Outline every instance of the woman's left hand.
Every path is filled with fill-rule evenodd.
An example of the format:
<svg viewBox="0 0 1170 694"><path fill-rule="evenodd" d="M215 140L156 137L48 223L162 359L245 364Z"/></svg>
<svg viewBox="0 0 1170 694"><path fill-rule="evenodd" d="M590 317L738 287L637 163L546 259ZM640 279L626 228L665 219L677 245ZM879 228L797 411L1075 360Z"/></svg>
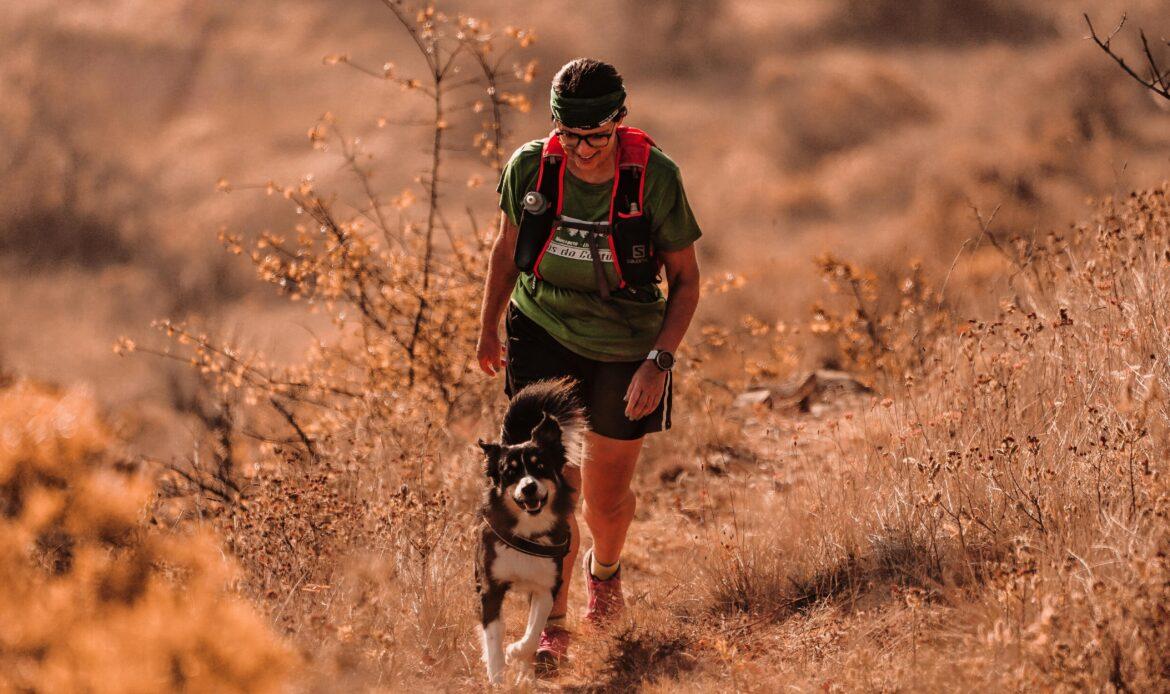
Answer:
<svg viewBox="0 0 1170 694"><path fill-rule="evenodd" d="M667 376L667 372L660 370L651 360L645 360L638 369L631 380L624 398L626 403L625 416L631 420L638 420L654 411L663 397Z"/></svg>

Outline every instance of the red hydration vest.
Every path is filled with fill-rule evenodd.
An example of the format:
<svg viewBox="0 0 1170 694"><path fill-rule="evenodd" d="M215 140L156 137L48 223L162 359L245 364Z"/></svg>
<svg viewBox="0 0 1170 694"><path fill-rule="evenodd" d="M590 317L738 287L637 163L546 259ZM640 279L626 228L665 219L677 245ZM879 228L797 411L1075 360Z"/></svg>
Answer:
<svg viewBox="0 0 1170 694"><path fill-rule="evenodd" d="M634 128L623 126L616 129L618 140L613 190L608 221L579 225L581 229L592 233L589 237L598 274L599 292L608 299L608 289L596 253L597 236L605 237L619 282L618 289L648 285L657 282L660 264L652 244L650 213L643 204L645 172L653 141L645 132ZM565 152L557 136L552 133L544 142L540 168L532 191L540 193L549 204L541 214L532 214L525 210L521 214L515 257L516 267L542 280L538 268L554 237L557 227L562 225L579 226L560 219L564 201Z"/></svg>

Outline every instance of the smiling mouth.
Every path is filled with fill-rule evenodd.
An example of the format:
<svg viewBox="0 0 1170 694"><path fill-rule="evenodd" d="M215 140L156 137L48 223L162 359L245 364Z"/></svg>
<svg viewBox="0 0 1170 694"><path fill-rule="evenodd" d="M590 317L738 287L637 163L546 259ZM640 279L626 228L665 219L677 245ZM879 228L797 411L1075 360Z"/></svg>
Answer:
<svg viewBox="0 0 1170 694"><path fill-rule="evenodd" d="M541 511L546 499L516 499L515 501L520 508L530 515L536 515Z"/></svg>

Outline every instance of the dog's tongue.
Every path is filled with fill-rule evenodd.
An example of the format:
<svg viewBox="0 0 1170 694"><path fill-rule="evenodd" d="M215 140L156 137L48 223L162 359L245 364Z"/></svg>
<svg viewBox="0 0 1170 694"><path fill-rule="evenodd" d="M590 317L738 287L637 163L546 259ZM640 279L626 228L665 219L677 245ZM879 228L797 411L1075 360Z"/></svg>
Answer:
<svg viewBox="0 0 1170 694"><path fill-rule="evenodd" d="M543 504L543 500L519 500L519 504L527 513L534 514L539 512Z"/></svg>

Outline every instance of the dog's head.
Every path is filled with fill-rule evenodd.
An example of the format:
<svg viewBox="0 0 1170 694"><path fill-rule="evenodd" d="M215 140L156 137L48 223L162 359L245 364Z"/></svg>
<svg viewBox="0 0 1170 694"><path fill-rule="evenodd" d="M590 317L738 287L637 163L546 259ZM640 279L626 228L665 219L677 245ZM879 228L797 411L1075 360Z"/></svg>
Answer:
<svg viewBox="0 0 1170 694"><path fill-rule="evenodd" d="M566 459L565 450L562 439L562 430L556 419L545 414L532 431L530 440L518 444L508 445L478 441L485 455L485 471L494 488L507 503L514 504L515 510L536 516L547 506L552 504L564 480L562 474Z"/></svg>

